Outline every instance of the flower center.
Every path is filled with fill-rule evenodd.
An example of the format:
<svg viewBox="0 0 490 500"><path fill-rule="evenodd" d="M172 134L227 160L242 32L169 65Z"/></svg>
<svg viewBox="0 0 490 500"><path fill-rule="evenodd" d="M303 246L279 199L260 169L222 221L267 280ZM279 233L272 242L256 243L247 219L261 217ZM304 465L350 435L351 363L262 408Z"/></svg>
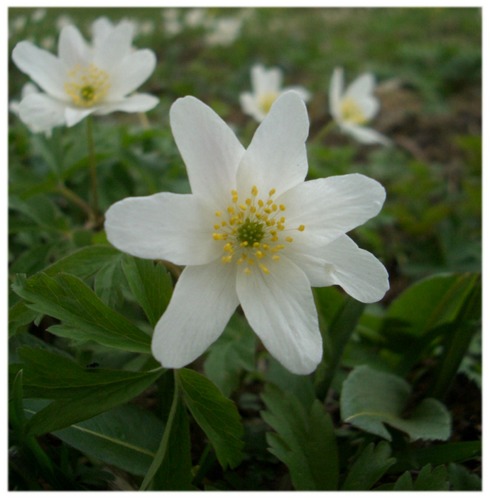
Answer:
<svg viewBox="0 0 490 500"><path fill-rule="evenodd" d="M277 98L279 93L275 92L267 92L260 95L260 96L258 101L260 109L262 110L264 114L268 114L272 105Z"/></svg>
<svg viewBox="0 0 490 500"><path fill-rule="evenodd" d="M73 103L79 107L92 107L102 100L106 95L110 87L109 78L108 74L93 64L87 66L77 65L68 72L68 80L64 86L66 92L71 98Z"/></svg>
<svg viewBox="0 0 490 500"><path fill-rule="evenodd" d="M239 225L236 236L238 240L242 243L247 241L247 245L253 245L261 242L265 235L264 224L256 220L251 220L248 217L240 227Z"/></svg>
<svg viewBox="0 0 490 500"><path fill-rule="evenodd" d="M243 200L238 200L238 193L235 189L231 191L231 202L225 211L216 211L217 221L214 225L213 239L217 241L224 241L222 260L223 264L235 263L243 267L243 272L251 275L252 269L257 268L264 273L268 274L270 264L280 259L280 253L286 246L294 241L288 233L292 231L304 231L304 224L294 228L287 228L285 215L286 207L282 204L275 204L273 196L277 190L271 189L265 198L260 197L257 187L253 186L250 192L251 196Z"/></svg>
<svg viewBox="0 0 490 500"><path fill-rule="evenodd" d="M359 125L361 125L367 122L367 119L360 107L354 99L347 97L342 100L341 105L341 114L344 121L347 122Z"/></svg>

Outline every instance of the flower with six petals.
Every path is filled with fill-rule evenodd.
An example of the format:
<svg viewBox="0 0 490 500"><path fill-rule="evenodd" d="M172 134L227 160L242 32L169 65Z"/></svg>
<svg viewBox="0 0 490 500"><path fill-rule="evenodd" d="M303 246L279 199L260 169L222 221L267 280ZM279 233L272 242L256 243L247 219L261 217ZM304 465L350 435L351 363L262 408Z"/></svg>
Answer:
<svg viewBox="0 0 490 500"><path fill-rule="evenodd" d="M158 102L157 98L148 94L133 93L152 73L156 64L155 54L149 49L136 50L132 47L133 23L124 21L113 27L102 18L93 23L94 39L92 45L88 44L75 26L66 26L61 31L59 40L57 57L27 41L23 41L17 44L13 51L12 58L18 68L29 76L44 91L28 95L19 103L19 117L31 128L46 131L61 125L72 126L91 114L104 115L115 111L134 112L144 112L154 107Z"/></svg>
<svg viewBox="0 0 490 500"><path fill-rule="evenodd" d="M295 90L306 103L310 97L309 92L301 86L282 88L282 73L280 69L276 67L268 69L259 64L253 66L251 70L252 92L245 92L240 95L240 101L243 111L247 114L253 117L256 121L260 122L265 118L274 102L279 96L288 91Z"/></svg>
<svg viewBox="0 0 490 500"><path fill-rule="evenodd" d="M379 100L374 96L375 82L374 76L370 73L365 73L361 75L355 80L344 90L344 85L343 70L340 68L335 68L331 80L329 92L330 112L342 131L350 135L360 142L366 144L380 143L386 146L390 144L390 140L386 137L375 130L365 126L379 111Z"/></svg>
<svg viewBox="0 0 490 500"><path fill-rule="evenodd" d="M170 304L155 328L152 343L153 356L165 367L179 368L195 360L219 337L239 303L249 323L270 353L291 372L305 374L312 372L322 358L322 341L311 287L339 285L350 295L364 303L381 300L389 286L386 269L372 254L359 248L345 233L379 213L385 198L385 190L378 182L357 173L304 182L308 168L305 142L308 134L309 123L305 104L296 92L288 92L278 98L245 150L232 131L212 109L194 97L179 98L171 107L170 118L173 135L187 168L192 194L159 193L150 196L126 198L112 205L107 212L105 226L108 239L115 247L134 256L149 259L163 259L185 267L177 282Z"/></svg>

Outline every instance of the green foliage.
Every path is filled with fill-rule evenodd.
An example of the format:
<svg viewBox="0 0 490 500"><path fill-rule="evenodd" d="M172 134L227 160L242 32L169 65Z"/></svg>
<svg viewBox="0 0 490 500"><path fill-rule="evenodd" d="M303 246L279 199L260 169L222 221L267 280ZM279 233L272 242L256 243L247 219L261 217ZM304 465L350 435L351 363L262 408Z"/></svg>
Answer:
<svg viewBox="0 0 490 500"><path fill-rule="evenodd" d="M10 490L208 490L481 491L481 387L482 359L481 305L482 205L481 69L481 8L328 8L175 8L54 8L9 8L9 52L22 39L56 52L56 38L66 15L87 36L97 16L135 21L134 47L154 49L158 60L155 71L141 89L158 97L161 104L146 114L115 113L93 119L100 213L92 214L86 124L54 129L51 137L32 133L13 112L9 118L8 168L9 360L9 486ZM354 231L353 239L382 259L390 274L390 291L379 304L359 304L334 286L314 290L323 342L323 361L311 376L295 376L270 357L239 312L233 316L223 335L190 367L174 371L161 369L151 355L151 333L168 305L180 269L170 263L140 259L122 254L107 243L102 214L117 200L165 191L189 193L189 182L168 122L168 111L175 98L193 94L217 111L247 146L258 126L240 110L239 93L250 90L250 68L256 63L282 68L285 86L304 85L309 91L310 135L307 142L309 179L359 172L381 181L388 197L380 215ZM371 125L394 141L390 148L359 144L333 126L327 136L318 134L331 118L328 102L329 79L335 66L344 66L347 82L366 71L374 72L381 108ZM27 77L9 60L9 97L18 99ZM228 21L237 22L237 38L218 39L231 32Z"/></svg>
<svg viewBox="0 0 490 500"><path fill-rule="evenodd" d="M243 443L242 439L243 429L236 407L232 401L224 397L213 383L203 376L194 371L187 369L181 369L178 373L178 381L183 394L184 402L195 420L205 433L215 450L218 459L222 467L235 467L241 462Z"/></svg>
<svg viewBox="0 0 490 500"><path fill-rule="evenodd" d="M145 312L151 326L154 327L166 308L171 296L172 288L172 284L170 276L163 266L155 264L151 261L133 258L127 255L123 260L122 267L129 284L131 290L134 296Z"/></svg>
<svg viewBox="0 0 490 500"><path fill-rule="evenodd" d="M70 426L65 429L51 433L65 443L93 458L139 476L144 475L150 464L155 454L159 437L163 431L163 423L151 413L133 405L122 405L82 422ZM37 412L46 406L46 402L40 400L26 399L24 406L25 415L29 418L35 416Z"/></svg>
<svg viewBox="0 0 490 500"><path fill-rule="evenodd" d="M75 276L63 273L59 273L53 277L41 273L28 279L19 277L13 288L16 293L28 302L28 307L40 313L47 314L64 322L61 326L55 325L48 330L57 335L63 337L74 338L80 341L91 340L105 346L112 347L129 351L145 353L149 352L150 338L122 315L106 306L84 282Z"/></svg>
<svg viewBox="0 0 490 500"><path fill-rule="evenodd" d="M394 491L443 491L449 489L449 484L447 481L447 470L445 466L440 466L433 468L429 465L424 466L421 470L414 481L411 475L407 470L396 482L393 488Z"/></svg>
<svg viewBox="0 0 490 500"><path fill-rule="evenodd" d="M267 434L267 441L273 454L287 466L291 475L291 480L296 490L336 490L338 482L338 462L333 425L329 415L325 411L320 402L316 400L311 405L304 407L298 399L290 394L287 398L285 393L272 385L268 385L262 395L267 410L262 413L263 418L276 432Z"/></svg>
<svg viewBox="0 0 490 500"><path fill-rule="evenodd" d="M49 405L37 413L29 422L27 426L27 434L38 435L57 430L87 419L128 401L135 397L158 379L163 370L159 369L144 373L99 369L91 369L83 368L67 357L42 350L25 347L19 350L25 376L24 383L24 393L26 397L53 400Z"/></svg>
<svg viewBox="0 0 490 500"><path fill-rule="evenodd" d="M410 415L406 417L407 407L410 394L410 386L402 379L392 374L375 371L366 366L361 366L352 371L343 384L341 398L341 413L343 421L391 441L392 438L385 424L407 433L412 440L420 439L431 440L437 439L442 440L448 439L450 435L450 415L444 405L435 399L429 398L424 399L414 408L410 408Z"/></svg>
<svg viewBox="0 0 490 500"><path fill-rule="evenodd" d="M253 371L255 367L254 359L255 357L255 336L243 318L237 316L232 319L224 332L217 341L211 347L208 355L204 364L204 371L207 377L218 386L225 396L229 396L240 384L240 378L244 371Z"/></svg>
<svg viewBox="0 0 490 500"><path fill-rule="evenodd" d="M371 489L384 475L397 460L391 456L391 449L388 443L381 441L377 445L370 443L365 447L352 465L346 478L342 486L342 490L353 491L365 491Z"/></svg>

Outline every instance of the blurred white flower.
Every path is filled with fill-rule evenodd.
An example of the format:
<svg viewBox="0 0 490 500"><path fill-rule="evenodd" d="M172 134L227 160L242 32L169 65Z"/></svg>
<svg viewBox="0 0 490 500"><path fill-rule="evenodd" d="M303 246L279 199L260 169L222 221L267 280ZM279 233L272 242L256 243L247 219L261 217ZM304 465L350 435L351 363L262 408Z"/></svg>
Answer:
<svg viewBox="0 0 490 500"><path fill-rule="evenodd" d="M307 110L303 100L294 92L288 92L276 100L270 112L258 128L249 147L245 150L232 131L211 108L193 97L179 98L170 109L170 122L175 140L186 165L192 194L159 193L150 196L127 198L112 205L106 213L105 226L108 240L118 249L140 258L167 260L186 267L179 278L168 307L156 326L152 341L152 353L164 367L179 368L195 360L219 337L239 303L249 323L272 355L293 373L306 374L314 370L322 358L322 341L311 287L339 285L350 295L362 302L375 302L382 298L389 286L386 269L372 254L360 248L345 234L379 213L385 198L385 190L378 182L357 173L304 182L308 168L305 142L309 126Z"/></svg>
<svg viewBox="0 0 490 500"><path fill-rule="evenodd" d="M182 24L179 18L179 11L174 8L164 8L161 13L163 20L163 27L165 32L170 35L175 35L179 34L182 30Z"/></svg>
<svg viewBox="0 0 490 500"><path fill-rule="evenodd" d="M47 12L45 8L39 8L34 11L31 16L31 20L36 23L39 22L45 18Z"/></svg>
<svg viewBox="0 0 490 500"><path fill-rule="evenodd" d="M252 67L251 74L252 92L245 92L240 95L240 101L243 111L259 122L265 118L275 100L286 91L293 90L306 102L310 99L310 93L305 89L299 86L282 88L282 73L280 69L276 67L267 70L263 65L257 64Z"/></svg>
<svg viewBox="0 0 490 500"><path fill-rule="evenodd" d="M25 27L27 22L27 17L25 16L18 16L13 19L13 20L11 24L12 32L16 33L24 30Z"/></svg>
<svg viewBox="0 0 490 500"><path fill-rule="evenodd" d="M242 19L229 17L227 18L220 18L211 20L207 25L209 31L205 38L207 44L211 46L218 45L229 45L235 41L239 35L242 24Z"/></svg>
<svg viewBox="0 0 490 500"><path fill-rule="evenodd" d="M23 87L21 93L21 99L23 99L29 95L41 93L38 87L32 83L28 81ZM52 133L52 127L48 127L44 128L36 126L36 124L28 126L32 133L45 133L47 137L50 137ZM19 116L19 111L20 101L14 100L9 103L9 111L13 113L14 115Z"/></svg>
<svg viewBox="0 0 490 500"><path fill-rule="evenodd" d="M332 77L329 90L330 112L342 131L350 135L360 142L366 144L370 144L379 143L384 145L388 145L392 142L385 136L373 129L365 126L379 111L379 100L374 96L375 84L374 76L370 73L366 73L361 75L344 90L344 85L343 70L340 68L335 68Z"/></svg>
<svg viewBox="0 0 490 500"><path fill-rule="evenodd" d="M147 21L140 22L137 27L137 33L143 35L151 35L155 30L155 25L153 20L145 20Z"/></svg>
<svg viewBox="0 0 490 500"><path fill-rule="evenodd" d="M185 26L192 28L196 28L205 24L207 20L207 13L205 9L199 8L192 8L186 12L184 19Z"/></svg>
<svg viewBox="0 0 490 500"><path fill-rule="evenodd" d="M18 68L29 76L44 92L29 94L19 104L19 116L29 127L44 130L63 125L72 126L91 114L104 115L115 111L134 112L144 112L154 107L158 102L157 98L148 94L133 93L153 72L156 62L155 54L149 49L136 50L131 46L134 27L130 22L122 22L115 26L103 19L95 22L93 26L93 45L89 45L74 26L68 26L62 29L59 39L57 57L27 41L19 42L13 50L12 58Z"/></svg>
<svg viewBox="0 0 490 500"><path fill-rule="evenodd" d="M71 17L63 14L58 17L56 21L56 28L60 31L67 26L73 25L73 21Z"/></svg>
<svg viewBox="0 0 490 500"><path fill-rule="evenodd" d="M54 48L55 44L55 38L52 36L46 36L45 38L44 36L40 42L41 47L47 50L50 50Z"/></svg>

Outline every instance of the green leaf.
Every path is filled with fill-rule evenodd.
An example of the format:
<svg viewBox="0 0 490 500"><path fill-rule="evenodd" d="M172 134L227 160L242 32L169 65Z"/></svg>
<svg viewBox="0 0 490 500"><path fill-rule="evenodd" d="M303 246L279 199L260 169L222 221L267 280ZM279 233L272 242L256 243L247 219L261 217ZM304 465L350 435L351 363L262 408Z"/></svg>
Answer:
<svg viewBox="0 0 490 500"><path fill-rule="evenodd" d="M446 467L442 465L434 468L433 470L431 465L426 465L419 473L414 482L409 472L405 472L396 482L393 489L395 491L446 491L450 488L447 479L448 476Z"/></svg>
<svg viewBox="0 0 490 500"><path fill-rule="evenodd" d="M339 470L336 444L333 425L329 416L320 402L316 399L309 407L303 407L298 399L274 386L269 384L262 395L267 410L261 413L263 418L277 433L267 433L267 440L271 452L288 467L295 490L333 490L337 489Z"/></svg>
<svg viewBox="0 0 490 500"><path fill-rule="evenodd" d="M450 432L450 414L441 402L430 398L425 399L412 410L409 417L404 416L411 390L409 385L402 379L392 374L376 371L366 366L361 366L351 372L343 384L341 396L341 415L344 422L349 423L363 430L377 435L391 441L391 436L384 424L387 424L408 434L412 440L421 439L431 440L436 439L443 440L448 439Z"/></svg>
<svg viewBox="0 0 490 500"><path fill-rule="evenodd" d="M167 403L172 400L165 426L165 430L162 434L161 441L153 461L148 469L140 488L142 490L149 489L163 491L184 491L194 489L191 484L192 478L191 448L188 416L180 392L174 372L168 371L163 378L160 387Z"/></svg>
<svg viewBox="0 0 490 500"><path fill-rule="evenodd" d="M398 452L395 456L397 463L390 469L390 473L399 473L408 469L418 469L430 463L434 466L454 462L462 462L480 458L482 449L481 441L469 441L467 442L452 442L411 449L405 449Z"/></svg>
<svg viewBox="0 0 490 500"><path fill-rule="evenodd" d="M215 450L218 460L223 468L228 467L236 467L242 460L243 436L243 429L237 409L233 402L225 397L214 384L205 377L192 370L183 368L177 372L178 381L183 392L184 402L197 423L205 433Z"/></svg>
<svg viewBox="0 0 490 500"><path fill-rule="evenodd" d="M364 448L360 455L352 465L342 486L342 490L353 491L365 491L371 489L375 484L397 460L391 457L391 448L386 441L380 441L377 445L370 443Z"/></svg>
<svg viewBox="0 0 490 500"><path fill-rule="evenodd" d="M92 417L130 400L138 395L161 376L163 369L159 369L148 372L134 372L115 370L91 369L85 369L67 357L40 349L26 347L19 349L19 355L23 363L24 381L24 393L26 397L48 399L55 400L33 417L28 425L30 435L38 435L57 430Z"/></svg>
<svg viewBox="0 0 490 500"><path fill-rule="evenodd" d="M331 319L330 325L327 330L322 332L322 336L324 345L323 359L316 372L315 377L316 392L317 396L320 400L325 400L332 383L343 354L345 348L365 308L364 304L350 297L345 297L341 305L337 306L336 313Z"/></svg>
<svg viewBox="0 0 490 500"><path fill-rule="evenodd" d="M234 315L224 332L216 342L210 347L208 355L204 364L204 371L207 377L218 386L224 395L228 396L239 386L240 380L240 375L245 371L254 371L255 367L255 336L248 325L245 320L236 315Z"/></svg>
<svg viewBox="0 0 490 500"><path fill-rule="evenodd" d="M117 309L118 305L122 304L123 300L123 291L125 283L124 275L121 266L121 261L123 257L123 254L119 254L99 268L94 277L94 290L97 296L107 305L112 308Z"/></svg>
<svg viewBox="0 0 490 500"><path fill-rule="evenodd" d="M72 425L65 429L53 432L53 435L69 445L87 455L136 475L144 475L155 455L158 440L163 431L163 423L150 412L139 407L127 404L112 409L88 420ZM38 400L25 400L24 407L27 416L32 417L47 404Z"/></svg>
<svg viewBox="0 0 490 500"><path fill-rule="evenodd" d="M403 331L415 337L421 337L428 331L436 327L454 320L461 305L472 288L475 276L471 273L461 274L448 274L432 276L416 283L408 288L392 302L386 313L387 324L386 329L388 335L393 325L399 324Z"/></svg>
<svg viewBox="0 0 490 500"><path fill-rule="evenodd" d="M9 411L9 422L17 431L20 437L22 436L25 423L25 419L22 408L23 388L23 370L19 369L15 374L9 393L8 409Z"/></svg>
<svg viewBox="0 0 490 500"><path fill-rule="evenodd" d="M445 395L453 380L469 347L473 336L480 326L481 321L482 293L480 275L474 275L471 289L460 307L456 317L452 323L448 327L443 340L443 351L439 359L439 363L435 371L435 379L429 392L433 397L441 398Z"/></svg>
<svg viewBox="0 0 490 500"><path fill-rule="evenodd" d="M27 307L24 301L20 301L15 304L9 309L9 338L23 331L22 327L24 327L34 321L38 314Z"/></svg>
<svg viewBox="0 0 490 500"><path fill-rule="evenodd" d="M53 277L40 273L27 280L19 278L13 286L16 293L29 303L28 306L35 311L51 316L60 320L73 332L78 331L77 339L81 341L93 341L105 346L135 352L150 353L150 337L143 332L123 316L105 305L83 281L72 275L61 273ZM51 332L62 334L65 330L54 327Z"/></svg>
<svg viewBox="0 0 490 500"><path fill-rule="evenodd" d="M130 288L136 299L143 309L152 327L154 327L164 312L170 300L172 292L172 281L170 275L162 265L149 260L138 259L130 256L124 256L122 263L122 267Z"/></svg>
<svg viewBox="0 0 490 500"><path fill-rule="evenodd" d="M452 463L448 467L449 481L451 485L451 489L457 491L482 491L482 483L481 478L477 475L468 471L465 467L459 464Z"/></svg>
<svg viewBox="0 0 490 500"><path fill-rule="evenodd" d="M70 254L65 257L60 259L42 271L49 276L53 276L61 272L75 275L81 278L87 278L96 273L102 267L120 257L120 252L113 247L108 245L94 245L79 249Z"/></svg>

